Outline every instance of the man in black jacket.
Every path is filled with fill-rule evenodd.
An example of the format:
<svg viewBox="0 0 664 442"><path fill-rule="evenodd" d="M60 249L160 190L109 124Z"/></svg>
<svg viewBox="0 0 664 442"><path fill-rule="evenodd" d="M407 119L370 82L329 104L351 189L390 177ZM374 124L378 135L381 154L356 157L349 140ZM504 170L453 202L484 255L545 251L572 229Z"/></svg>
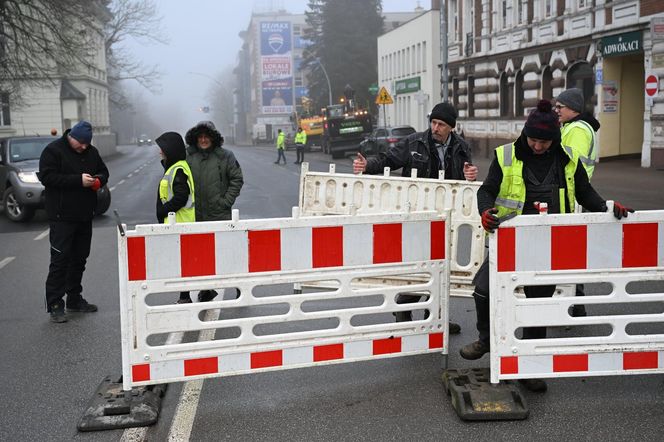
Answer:
<svg viewBox="0 0 664 442"><path fill-rule="evenodd" d="M444 171L444 179L474 181L478 173L477 166L472 165L471 152L466 142L453 131L456 125L457 111L450 103L444 102L436 105L429 114L430 128L423 132L415 133L402 140L387 151L367 160L359 153L353 164L353 173L381 174L385 166L393 170L401 168L403 177L410 177L412 168L417 169L417 176L421 178L439 178L439 170ZM414 303L419 301L420 296L401 294L397 298L397 303ZM397 321L412 321L412 311L397 312ZM460 327L457 323L449 322L449 333L456 334L460 332Z"/></svg>
<svg viewBox="0 0 664 442"><path fill-rule="evenodd" d="M80 121L70 130L65 131L62 137L49 144L41 154L38 177L45 187L45 202L50 228L50 243L51 257L49 271L45 286L46 292L46 305L52 322L61 323L67 321L63 299L67 294L66 307L68 312L82 312L87 313L97 311L97 306L89 303L82 297L81 281L90 249L92 233L92 220L97 201L96 191L107 183L109 176L108 170L95 147L91 145L92 127L88 121Z"/></svg>

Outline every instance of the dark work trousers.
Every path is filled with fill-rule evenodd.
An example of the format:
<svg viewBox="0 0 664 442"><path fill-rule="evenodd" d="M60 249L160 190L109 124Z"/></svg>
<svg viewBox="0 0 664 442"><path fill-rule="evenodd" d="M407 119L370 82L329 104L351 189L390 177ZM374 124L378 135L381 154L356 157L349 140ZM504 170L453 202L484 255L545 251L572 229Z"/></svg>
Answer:
<svg viewBox="0 0 664 442"><path fill-rule="evenodd" d="M279 163L282 158L284 162L285 165L287 163L284 151L284 149L277 149L278 153L277 164Z"/></svg>
<svg viewBox="0 0 664 442"><path fill-rule="evenodd" d="M479 340L489 345L490 298L489 281L489 263L487 257L479 269L473 281L475 288L473 295L475 301L477 317L477 329L479 333ZM551 297L555 291L555 285L547 285L543 286L528 286L524 287L526 298L536 298ZM546 327L529 327L523 329L523 339L540 339L546 337Z"/></svg>
<svg viewBox="0 0 664 442"><path fill-rule="evenodd" d="M304 144L296 144L296 154L297 156L296 163L302 163L304 160Z"/></svg>
<svg viewBox="0 0 664 442"><path fill-rule="evenodd" d="M51 312L51 306L60 303L66 293L68 304L76 303L81 297L82 288L81 283L83 274L90 251L92 234L92 221L73 222L61 221L51 221L49 238L51 255L49 271L45 286L47 311Z"/></svg>

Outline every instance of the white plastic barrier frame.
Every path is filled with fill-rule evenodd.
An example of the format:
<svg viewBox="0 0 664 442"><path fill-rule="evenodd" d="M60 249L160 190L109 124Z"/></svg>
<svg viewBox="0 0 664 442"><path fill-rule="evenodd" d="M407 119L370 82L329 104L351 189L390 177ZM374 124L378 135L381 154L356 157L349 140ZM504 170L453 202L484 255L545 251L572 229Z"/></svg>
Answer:
<svg viewBox="0 0 664 442"><path fill-rule="evenodd" d="M419 211L434 210L440 212L451 210L450 263L451 269L450 284L452 296L471 296L473 289L472 280L484 259L485 249L485 236L477 206L477 191L482 183L474 182L436 179L417 178L415 169L411 178L390 176L390 169L386 168L383 175L360 175L336 173L334 164L330 164L329 173L309 171L306 161L302 166L300 178L299 205L302 216L315 216L335 214L398 212L408 210ZM457 261L460 229L464 224L471 229L471 240L468 263L462 265Z"/></svg>
<svg viewBox="0 0 664 442"><path fill-rule="evenodd" d="M299 218L296 207L293 218L238 220L237 211L233 221L162 225L140 225L118 238L123 370L123 388L203 378L436 352L447 356L448 340L449 264L445 257L449 255L449 226L443 215L433 212ZM405 287L352 288L351 280L365 276L413 274L429 274L429 279L407 289L427 292L431 295L417 306L430 312L429 318L405 323L390 322L362 325L353 322L353 317L413 309L413 304L396 304L395 297ZM240 287L240 299L187 304L148 305L145 298L151 294L169 292L168 302L173 302L172 292ZM174 333L228 328L240 329L239 336L234 338L175 344L148 345L148 336ZM255 296L253 289L257 286L315 281L322 278L339 281L338 289L327 292L262 296ZM287 311L233 319L201 320L201 311L236 307L261 307L287 304ZM336 327L321 330L256 334L255 327L315 319L339 321ZM312 311L301 308L305 303L338 301L347 302L373 295L383 295L380 305L350 307L346 305Z"/></svg>
<svg viewBox="0 0 664 442"><path fill-rule="evenodd" d="M491 341L491 382L508 379L567 377L656 373L664 373L664 334L636 334L627 332L628 324L664 323L664 313L594 315L573 318L568 312L571 305L580 303L580 298L564 297L529 299L514 294L518 286L607 282L613 285L609 295L588 296L581 298L584 305L598 305L635 304L647 302L664 302L664 293L627 293L627 284L636 281L664 282L664 211L646 211L631 213L626 219L616 220L611 209L606 213L519 216L503 224L490 239ZM515 338L516 329L524 327L558 327L608 324L613 328L608 336L566 337L553 337L550 330L546 339L523 340Z"/></svg>

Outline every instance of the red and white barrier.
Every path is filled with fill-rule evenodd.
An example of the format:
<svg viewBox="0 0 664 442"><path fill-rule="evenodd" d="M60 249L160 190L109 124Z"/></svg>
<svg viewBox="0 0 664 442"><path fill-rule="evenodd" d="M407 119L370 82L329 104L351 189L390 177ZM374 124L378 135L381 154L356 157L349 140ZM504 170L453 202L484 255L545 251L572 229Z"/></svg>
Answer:
<svg viewBox="0 0 664 442"><path fill-rule="evenodd" d="M519 216L502 224L490 238L491 312L491 360L492 382L506 379L646 373L664 373L664 334L634 331L631 327L646 324L664 326L664 315L660 312L637 312L645 303L664 302L664 291L636 290L634 285L645 282L657 283L664 280L664 211L646 211L629 214L628 218L617 221L610 210L606 213ZM516 289L525 286L571 284L610 283L612 288L609 294L597 296L525 299ZM556 334L550 328L547 339L524 340L516 338L517 330L525 327L558 327ZM587 336L568 336L559 330L580 325L587 325ZM585 317L571 317L570 306L581 303L586 305L589 314ZM597 310L607 310L613 313L594 314L593 307ZM606 325L610 326L610 332L599 332ZM630 309L637 311L628 315Z"/></svg>
<svg viewBox="0 0 664 442"><path fill-rule="evenodd" d="M447 333L449 278L448 246L449 226L444 217L435 212L243 220L183 224L141 225L119 237L120 296L123 354L123 388L192 379L435 352L447 354ZM172 305L179 291L240 287L241 297L225 301L220 295L212 302ZM429 295L417 308L429 311L428 317L406 323L394 322L393 312L412 310L414 304L396 304L396 296L402 292L415 292ZM406 276L412 274L420 276L422 280L412 285L359 288L352 283L363 276L372 278ZM259 294L261 289L282 284L287 287L317 280L336 281L336 289L320 292L294 293L288 288L275 288L275 293ZM161 338L174 332L216 331L217 337L210 340L172 344ZM202 319L202 312L221 308L221 316L212 320ZM381 320L361 320L378 316Z"/></svg>

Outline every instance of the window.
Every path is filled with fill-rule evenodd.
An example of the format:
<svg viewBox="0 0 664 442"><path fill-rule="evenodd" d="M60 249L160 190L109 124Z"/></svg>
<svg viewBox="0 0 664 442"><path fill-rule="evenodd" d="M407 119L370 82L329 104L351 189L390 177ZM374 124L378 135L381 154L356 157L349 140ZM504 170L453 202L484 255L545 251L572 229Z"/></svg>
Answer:
<svg viewBox="0 0 664 442"><path fill-rule="evenodd" d="M524 1L522 0L517 0L517 21L516 19L517 24L523 24L524 22Z"/></svg>
<svg viewBox="0 0 664 442"><path fill-rule="evenodd" d="M544 18L549 18L553 16L553 0L544 0Z"/></svg>
<svg viewBox="0 0 664 442"><path fill-rule="evenodd" d="M501 0L501 15L502 19L501 21L502 29L505 29L509 26L508 21L507 4L507 0Z"/></svg>
<svg viewBox="0 0 664 442"><path fill-rule="evenodd" d="M452 41L458 41L458 13L457 0L450 0L450 14L449 31L452 35Z"/></svg>
<svg viewBox="0 0 664 442"><path fill-rule="evenodd" d="M11 124L10 114L9 95L8 93L0 93L0 126L10 126Z"/></svg>
<svg viewBox="0 0 664 442"><path fill-rule="evenodd" d="M417 72L421 72L422 64L422 58L421 43L418 43L417 46Z"/></svg>
<svg viewBox="0 0 664 442"><path fill-rule="evenodd" d="M578 0L578 9L582 9L586 7L588 4L587 0Z"/></svg>
<svg viewBox="0 0 664 442"><path fill-rule="evenodd" d="M426 41L425 41L423 42L422 43L422 56L423 54L422 61L422 71L425 71L426 73L427 67L426 62L427 58L426 49Z"/></svg>

